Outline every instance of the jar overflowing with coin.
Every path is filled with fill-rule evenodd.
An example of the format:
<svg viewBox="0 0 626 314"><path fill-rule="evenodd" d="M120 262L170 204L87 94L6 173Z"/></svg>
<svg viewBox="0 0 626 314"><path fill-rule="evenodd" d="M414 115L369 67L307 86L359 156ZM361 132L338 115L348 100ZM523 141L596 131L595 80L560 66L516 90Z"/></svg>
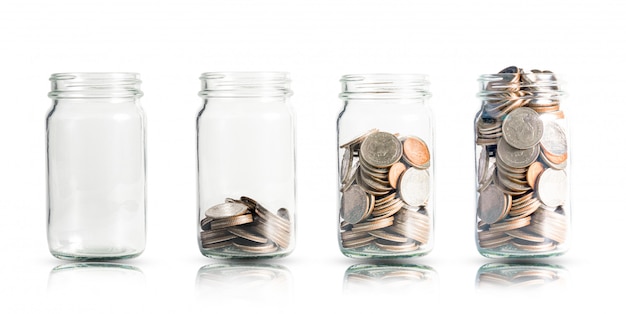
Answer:
<svg viewBox="0 0 626 314"><path fill-rule="evenodd" d="M341 78L343 107L337 119L338 157L338 194L337 233L340 250L345 256L356 258L414 257L428 254L433 249L433 216L434 212L433 165L434 118L428 103L430 97L429 84L426 75L412 74L364 74L360 75L346 75Z"/></svg>
<svg viewBox="0 0 626 314"><path fill-rule="evenodd" d="M289 99L291 94L289 74L281 72L210 72L201 75L202 89L199 94L204 101L197 118L198 211L197 228L199 249L204 256L215 258L272 258L286 256L293 251L295 243L295 160L294 121Z"/></svg>
<svg viewBox="0 0 626 314"><path fill-rule="evenodd" d="M495 74L482 75L479 79L481 107L475 118L476 208L476 243L479 253L487 257L545 257L562 255L568 250L571 219L569 195L569 161L568 128L564 112L561 107L561 100L564 95L556 75L550 71L540 70L526 71L512 65Z"/></svg>

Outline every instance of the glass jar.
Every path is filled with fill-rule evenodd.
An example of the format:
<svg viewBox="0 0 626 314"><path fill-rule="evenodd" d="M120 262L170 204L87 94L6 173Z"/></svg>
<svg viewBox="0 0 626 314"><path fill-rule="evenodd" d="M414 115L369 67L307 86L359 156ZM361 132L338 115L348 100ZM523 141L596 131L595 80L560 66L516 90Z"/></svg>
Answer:
<svg viewBox="0 0 626 314"><path fill-rule="evenodd" d="M197 117L198 207L197 231L199 248L204 256L216 258L265 258L282 257L291 253L295 244L295 143L294 120L289 100L291 94L289 73L271 72L227 72L223 73L205 73L200 77L202 89L198 94L204 101Z"/></svg>
<svg viewBox="0 0 626 314"><path fill-rule="evenodd" d="M140 255L144 250L146 238L145 171L145 136L144 114L139 102L141 95L139 73L60 73L51 75L52 88L49 97L54 101L46 119L47 145L47 233L50 252L57 258L76 260L98 260L130 258Z"/></svg>
<svg viewBox="0 0 626 314"><path fill-rule="evenodd" d="M341 252L346 256L355 258L406 257L423 256L430 252L433 246L434 182L433 168L434 120L428 101L430 97L428 81L426 75L410 74L366 74L362 75L346 75L341 78L343 107L337 119L338 159L338 240Z"/></svg>
<svg viewBox="0 0 626 314"><path fill-rule="evenodd" d="M558 256L568 250L571 215L569 196L569 162L568 127L564 112L561 108L561 99L564 95L556 75L549 71L532 70L528 72L512 65L496 74L480 75L480 97L482 104L475 118L475 154L476 214L475 241L480 254L487 257L510 257L514 258Z"/></svg>

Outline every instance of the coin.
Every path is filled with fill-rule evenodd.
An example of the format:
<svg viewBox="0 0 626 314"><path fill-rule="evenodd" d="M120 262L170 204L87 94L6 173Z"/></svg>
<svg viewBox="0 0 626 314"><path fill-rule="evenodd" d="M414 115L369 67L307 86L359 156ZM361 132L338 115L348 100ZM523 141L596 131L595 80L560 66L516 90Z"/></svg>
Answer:
<svg viewBox="0 0 626 314"><path fill-rule="evenodd" d="M406 170L406 166L402 163L401 162L397 162L391 166L388 176L389 180L389 183L392 188L397 188L397 184L398 180L402 173Z"/></svg>
<svg viewBox="0 0 626 314"><path fill-rule="evenodd" d="M510 209L511 203L510 199L511 197L505 194L499 189L495 185L491 185L480 193L478 201L478 216L480 220L488 224L492 224L504 219Z"/></svg>
<svg viewBox="0 0 626 314"><path fill-rule="evenodd" d="M395 252L405 252L414 251L418 249L419 247L418 243L412 240L403 243L399 243L385 240L381 239L374 240L375 245L382 249L386 251Z"/></svg>
<svg viewBox="0 0 626 314"><path fill-rule="evenodd" d="M376 237L380 239L383 239L391 242L404 243L408 241L408 238L405 237L394 233L383 230L373 230L375 231L370 231L369 234Z"/></svg>
<svg viewBox="0 0 626 314"><path fill-rule="evenodd" d="M430 193L430 176L427 170L422 170L412 167L410 167L401 175L399 185L399 193L404 202L412 206L417 206L424 205L427 203Z"/></svg>
<svg viewBox="0 0 626 314"><path fill-rule="evenodd" d="M254 242L261 243L267 243L268 239L250 231L244 228L238 227L234 227L228 229L229 232L237 236Z"/></svg>
<svg viewBox="0 0 626 314"><path fill-rule="evenodd" d="M556 170L549 168L543 171L537 180L537 188L536 190L538 197L545 205L554 207L564 205L567 198L568 191L567 176L566 172L563 170Z"/></svg>
<svg viewBox="0 0 626 314"><path fill-rule="evenodd" d="M278 248L274 243L270 242L265 243L261 244L251 241L239 238L239 239L234 240L233 245L243 251L252 253L256 253L260 254L269 253L275 252Z"/></svg>
<svg viewBox="0 0 626 314"><path fill-rule="evenodd" d="M288 248L291 240L291 233L290 212L285 208L278 209L275 214L264 207L258 201L242 195L240 199L226 198L224 203L213 206L209 214L216 216L222 215L226 217L213 219L206 216L200 223L202 230L200 234L202 249L207 251L216 250L225 250L226 254L232 254L236 257L250 256L256 254L267 254ZM238 211L231 208L246 208L239 214L229 215Z"/></svg>
<svg viewBox="0 0 626 314"><path fill-rule="evenodd" d="M540 118L538 113L531 109L526 107L522 107L514 110L509 113L504 120L502 128L503 136L507 143L518 149L527 149L537 145L542 138L543 132L543 123Z"/></svg>
<svg viewBox="0 0 626 314"><path fill-rule="evenodd" d="M366 215L369 210L369 198L363 189L363 188L358 185L353 185L345 191L342 196L341 217L347 222L351 224L355 224L365 219Z"/></svg>
<svg viewBox="0 0 626 314"><path fill-rule="evenodd" d="M413 136L409 136L404 140L403 145L403 152L406 159L411 165L417 168L425 168L424 165L427 165L430 161L430 153L428 147L424 141L418 137Z"/></svg>
<svg viewBox="0 0 626 314"><path fill-rule="evenodd" d="M378 129L372 129L367 132L357 137L352 140L341 145L340 148L345 148L359 144L361 144L365 138L374 133L378 132Z"/></svg>
<svg viewBox="0 0 626 314"><path fill-rule="evenodd" d="M509 145L506 141L501 138L498 142L497 151L497 156L501 159L503 163L510 167L515 168L524 168L529 166L532 162L536 161L540 150L538 144L532 147L527 149L517 149Z"/></svg>
<svg viewBox="0 0 626 314"><path fill-rule="evenodd" d="M241 214L247 211L248 207L244 204L231 202L223 203L211 207L205 211L205 216L214 219L226 218L236 216Z"/></svg>
<svg viewBox="0 0 626 314"><path fill-rule="evenodd" d="M528 184L531 188L535 189L535 182L537 178L544 170L544 168L541 162L533 162L529 167L526 176Z"/></svg>
<svg viewBox="0 0 626 314"><path fill-rule="evenodd" d="M231 217L216 219L210 222L211 231L212 230L226 228L245 224L253 222L253 218L252 214L245 214Z"/></svg>
<svg viewBox="0 0 626 314"><path fill-rule="evenodd" d="M377 132L368 136L361 145L360 152L360 159L368 164L378 168L385 168L400 160L402 156L402 144L396 136L390 133L384 132Z"/></svg>
<svg viewBox="0 0 626 314"><path fill-rule="evenodd" d="M350 171L352 164L352 158L353 154L351 150L349 149L345 149L344 154L341 165L341 170L340 168L341 174L341 182L344 183L349 179Z"/></svg>

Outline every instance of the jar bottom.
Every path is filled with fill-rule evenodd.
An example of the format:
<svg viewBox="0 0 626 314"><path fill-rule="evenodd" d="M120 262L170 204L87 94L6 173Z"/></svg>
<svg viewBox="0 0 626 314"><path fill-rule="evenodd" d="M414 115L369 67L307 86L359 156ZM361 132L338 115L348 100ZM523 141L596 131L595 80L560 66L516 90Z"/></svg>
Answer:
<svg viewBox="0 0 626 314"><path fill-rule="evenodd" d="M400 259L406 258L421 257L426 255L430 253L430 250L418 250L402 252L396 252L381 250L376 247L372 245L371 247L367 247L369 246L353 249L341 248L341 253L347 257L354 258L362 258L367 259L371 258Z"/></svg>
<svg viewBox="0 0 626 314"><path fill-rule="evenodd" d="M238 259L247 260L258 259L258 260L282 258L287 256L291 254L291 251L277 252L270 254L264 254L266 255L261 254L249 253L248 254L244 253L236 253L223 251L209 250L200 250L203 256L215 259Z"/></svg>
<svg viewBox="0 0 626 314"><path fill-rule="evenodd" d="M479 253L483 256L489 258L545 258L561 256L567 252L567 249L561 247L557 247L553 249L544 251L529 251L511 250L506 248L484 249L479 246L477 248Z"/></svg>
<svg viewBox="0 0 626 314"><path fill-rule="evenodd" d="M144 250L139 250L130 248L108 247L99 248L86 250L82 249L64 250L55 250L51 249L50 252L54 257L64 260L77 261L100 261L117 260L134 258L142 254Z"/></svg>

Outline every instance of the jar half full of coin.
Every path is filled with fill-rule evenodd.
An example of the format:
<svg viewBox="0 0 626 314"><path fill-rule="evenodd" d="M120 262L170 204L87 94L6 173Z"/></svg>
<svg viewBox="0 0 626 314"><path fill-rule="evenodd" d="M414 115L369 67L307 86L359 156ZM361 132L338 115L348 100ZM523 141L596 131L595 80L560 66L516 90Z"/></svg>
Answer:
<svg viewBox="0 0 626 314"><path fill-rule="evenodd" d="M559 256L568 251L571 225L571 214L569 194L569 167L570 161L568 128L566 116L561 106L561 101L564 95L560 81L553 72L545 70L526 70L512 65L495 74L480 75L480 91L478 95L482 103L475 119L475 160L476 206L475 239L479 253L487 257L510 257L514 258Z"/></svg>
<svg viewBox="0 0 626 314"><path fill-rule="evenodd" d="M430 96L428 79L425 75L413 74L365 74L361 75L346 75L341 78L343 107L337 119L338 189L337 233L340 250L346 257L361 258L408 257L422 256L429 253L433 246L434 185L433 128L433 115L428 103Z"/></svg>
<svg viewBox="0 0 626 314"><path fill-rule="evenodd" d="M199 94L204 101L197 118L197 146L198 180L197 237L200 250L203 255L214 258L272 258L283 257L291 253L295 245L294 222L295 200L295 162L294 121L289 99L291 94L289 74L280 72L210 72L201 75L202 89Z"/></svg>

